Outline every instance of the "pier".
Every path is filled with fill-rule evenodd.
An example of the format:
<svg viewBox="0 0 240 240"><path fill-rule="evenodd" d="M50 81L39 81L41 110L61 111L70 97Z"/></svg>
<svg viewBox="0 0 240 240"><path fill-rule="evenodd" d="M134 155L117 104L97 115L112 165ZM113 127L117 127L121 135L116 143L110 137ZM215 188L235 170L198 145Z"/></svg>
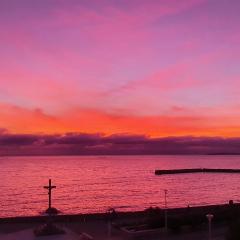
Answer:
<svg viewBox="0 0 240 240"><path fill-rule="evenodd" d="M155 170L155 175L159 175L174 174L194 173L240 173L240 169L220 169L202 168L195 168L191 169L177 169L159 170Z"/></svg>

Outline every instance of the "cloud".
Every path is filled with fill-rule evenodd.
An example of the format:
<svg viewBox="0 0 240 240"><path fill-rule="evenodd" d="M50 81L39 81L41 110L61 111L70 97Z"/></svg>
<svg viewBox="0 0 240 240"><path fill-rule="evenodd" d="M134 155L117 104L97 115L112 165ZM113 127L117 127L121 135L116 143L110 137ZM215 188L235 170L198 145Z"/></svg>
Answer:
<svg viewBox="0 0 240 240"><path fill-rule="evenodd" d="M2 134L0 137L0 145L5 146L13 146L17 145L18 146L31 145L35 143L39 140L39 137L34 135L16 134L17 135Z"/></svg>
<svg viewBox="0 0 240 240"><path fill-rule="evenodd" d="M240 138L201 137L190 137L192 136L180 137L151 138L143 135L137 135L121 134L108 136L103 134L94 134L72 133L57 135L42 135L20 134L1 133L0 136L0 154L3 155L90 155L109 154L113 155L134 154L214 154L240 154Z"/></svg>
<svg viewBox="0 0 240 240"><path fill-rule="evenodd" d="M212 136L235 137L240 135L240 127L236 120L240 118L240 113L237 115L231 113L236 112L236 106L233 110L229 109L226 115L222 109L208 108L204 108L195 110L190 108L186 108L180 105L173 105L165 112L161 114L149 115L148 116L135 114L134 112L114 111L107 111L96 109L73 108L63 113L54 115L47 113L40 108L25 108L5 103L0 103L0 126L12 133L45 134L64 134L68 132L82 132L88 134L102 133L107 135L120 134L124 133L134 135L145 135L153 137L176 136L192 135L193 136ZM76 137L73 135L68 135L68 138L64 139L70 141Z"/></svg>
<svg viewBox="0 0 240 240"><path fill-rule="evenodd" d="M210 11L216 3L212 3L208 10L209 2L202 0L158 0L150 0L116 1L112 0L94 1L34 1L24 0L20 2L16 0L10 1L2 0L0 4L0 18L4 23L0 27L4 34L1 39L0 82L0 101L13 103L0 103L0 127L8 128L10 132L35 134L36 133L61 134L68 132L103 133L108 135L124 133L150 135L151 137L192 135L199 136L240 136L239 114L237 108L232 110L230 105L239 101L239 75L236 63L239 58L239 50L231 42L237 43L239 35L235 30L237 23L230 28L229 15L225 14L225 10L237 9L234 4L225 9L221 3L214 11ZM75 141L76 136L69 136L61 141ZM206 29L207 23L218 28ZM219 113L215 110L218 106L222 107ZM223 31L210 31L219 28ZM226 45L221 44L224 37ZM53 141L50 136L47 141ZM175 50L180 48L180 52Z"/></svg>
<svg viewBox="0 0 240 240"><path fill-rule="evenodd" d="M0 26L3 33L1 39L0 82L0 96L2 101L8 101L26 108L34 108L39 107L52 115L73 107L96 109L107 112L111 109L127 107L129 112L134 112L144 115L161 115L165 110L164 106L181 104L190 105L193 98L198 105L204 97L211 104L212 90L220 88L218 77L211 68L214 61L222 56L222 48L208 46L210 38L218 33L222 37L230 37L223 32L209 31L205 27L215 19L215 11L203 22L199 15L207 15L209 11L206 4L203 12L202 0L184 0L180 1L154 0L113 1L109 0L97 1L34 1L24 0L20 2L16 0L10 1L0 1L0 20L5 23ZM232 86L228 81L228 77L224 76L221 91L217 100L222 104L219 99L226 95L225 90L226 85ZM214 59L211 55L202 62L198 61L199 55L209 55L209 50L218 53ZM234 30L233 41L237 42L238 36ZM217 66L217 71L221 76L223 68ZM235 47L234 51L224 50L230 54L237 52ZM198 69L203 66L210 66L209 69ZM226 15L221 22L227 22ZM210 77L201 76L205 73ZM222 8L220 4L216 10ZM56 131L60 126L56 124ZM205 35L210 37L205 39Z"/></svg>

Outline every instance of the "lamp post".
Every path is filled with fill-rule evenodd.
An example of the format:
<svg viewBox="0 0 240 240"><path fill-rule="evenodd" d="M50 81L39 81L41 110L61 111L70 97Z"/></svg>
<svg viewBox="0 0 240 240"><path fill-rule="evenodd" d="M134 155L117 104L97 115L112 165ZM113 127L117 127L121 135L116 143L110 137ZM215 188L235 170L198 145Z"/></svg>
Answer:
<svg viewBox="0 0 240 240"><path fill-rule="evenodd" d="M167 194L168 190L166 189L164 189L164 193L165 203L165 232L169 231L168 230L168 226L167 215Z"/></svg>
<svg viewBox="0 0 240 240"><path fill-rule="evenodd" d="M111 239L112 233L112 221L116 216L116 212L114 208L110 208L107 210L108 222L108 238Z"/></svg>
<svg viewBox="0 0 240 240"><path fill-rule="evenodd" d="M110 207L107 211L107 216L108 220L107 224L108 226L107 230L108 228L107 234L109 239L111 239L111 211Z"/></svg>
<svg viewBox="0 0 240 240"><path fill-rule="evenodd" d="M212 231L211 226L212 228L211 223L214 216L213 214L207 214L206 216L208 220L208 239L211 240L212 235L211 237L212 234L211 231Z"/></svg>

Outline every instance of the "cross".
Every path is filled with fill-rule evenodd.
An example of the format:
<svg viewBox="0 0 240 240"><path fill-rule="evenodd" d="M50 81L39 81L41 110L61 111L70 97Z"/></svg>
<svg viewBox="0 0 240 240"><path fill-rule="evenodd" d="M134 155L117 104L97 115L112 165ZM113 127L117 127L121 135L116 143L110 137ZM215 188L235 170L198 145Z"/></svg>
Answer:
<svg viewBox="0 0 240 240"><path fill-rule="evenodd" d="M51 183L51 179L49 179L49 185L48 186L44 186L45 189L48 189L49 201L49 209L51 209L51 193L52 189L56 188L56 186L52 186Z"/></svg>

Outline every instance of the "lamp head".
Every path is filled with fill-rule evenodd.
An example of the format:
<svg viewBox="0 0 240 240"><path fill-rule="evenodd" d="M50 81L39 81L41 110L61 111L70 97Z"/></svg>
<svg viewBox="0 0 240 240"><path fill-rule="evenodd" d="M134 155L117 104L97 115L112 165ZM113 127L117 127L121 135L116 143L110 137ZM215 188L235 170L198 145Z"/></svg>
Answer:
<svg viewBox="0 0 240 240"><path fill-rule="evenodd" d="M207 214L206 216L209 221L215 216L212 214Z"/></svg>

